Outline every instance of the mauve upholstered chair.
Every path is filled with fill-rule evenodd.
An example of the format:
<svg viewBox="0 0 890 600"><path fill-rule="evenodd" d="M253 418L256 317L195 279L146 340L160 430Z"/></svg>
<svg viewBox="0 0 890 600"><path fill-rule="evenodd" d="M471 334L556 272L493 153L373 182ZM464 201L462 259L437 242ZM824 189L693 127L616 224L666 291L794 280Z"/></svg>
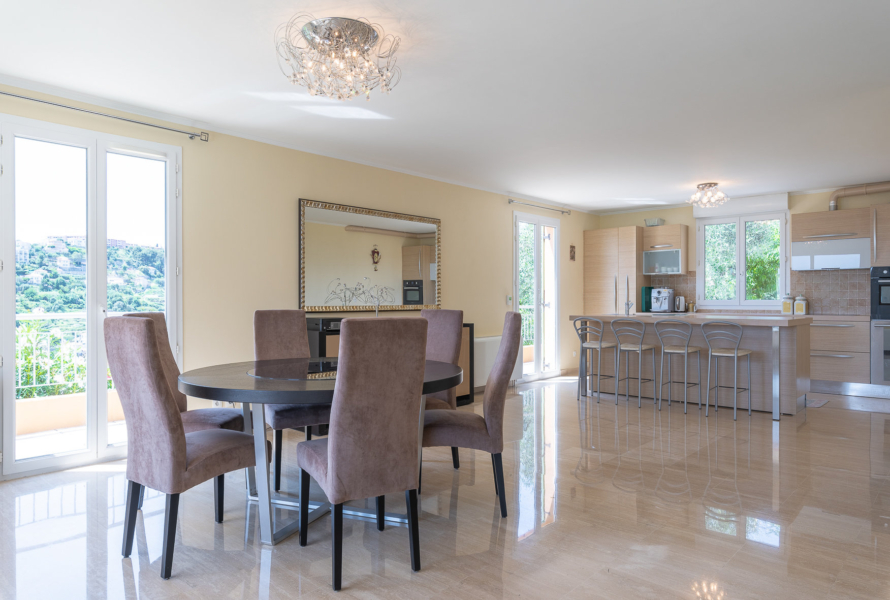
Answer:
<svg viewBox="0 0 890 600"><path fill-rule="evenodd" d="M419 481L419 443L418 434L425 364L425 350L428 324L425 319L399 318L346 319L342 321L338 368L327 438L303 442L297 444L297 455L301 470L300 489L300 546L307 545L310 476L318 483L332 505L332 582L334 590L340 590L342 567L343 503L351 500L377 497L377 528L383 530L384 494L405 491L408 511L408 528L412 570L420 570L417 492Z"/></svg>
<svg viewBox="0 0 890 600"><path fill-rule="evenodd" d="M128 317L109 317L104 322L104 336L109 367L119 394L126 421L128 440L127 476L128 484L122 554L127 558L131 554L140 494L144 485L166 494L166 506L161 567L161 577L168 580L171 575L179 499L181 493L203 482L214 479L216 523L221 523L223 518L224 474L236 470L253 467L255 463L253 438L249 434L222 429L207 429L186 433L179 408L169 386L163 366L154 319Z"/></svg>
<svg viewBox="0 0 890 600"><path fill-rule="evenodd" d="M306 317L304 310L257 310L254 316L255 360L271 360L293 358L310 358ZM304 427L307 441L312 439L312 425L328 424L330 416L330 405L276 405L268 404L264 407L266 420L274 433L274 490L279 491L281 487L283 429Z"/></svg>
<svg viewBox="0 0 890 600"><path fill-rule="evenodd" d="M244 431L244 423L242 410L233 408L210 408L187 410L187 396L178 390L178 378L180 374L169 340L165 314L161 312L141 312L139 313L127 313L122 316L150 319L154 322L163 373L180 412L185 433L209 429L225 429L239 431Z"/></svg>
<svg viewBox="0 0 890 600"><path fill-rule="evenodd" d="M445 362L457 365L459 360L463 325L463 311L457 310L446 310L424 309L421 313L421 317L426 318L429 323L426 350L427 360ZM426 410L457 410L457 398L456 387L432 394L426 396ZM452 447L453 466L457 470L460 466L458 448Z"/></svg>
<svg viewBox="0 0 890 600"><path fill-rule="evenodd" d="M426 412L424 419L423 447L436 447L447 446L473 449L491 453L497 493L499 497L502 517L507 517L506 499L502 461L504 410L507 390L518 355L520 341L521 319L519 312L507 312L498 353L485 387L483 402L484 417L469 411L451 411L435 410Z"/></svg>

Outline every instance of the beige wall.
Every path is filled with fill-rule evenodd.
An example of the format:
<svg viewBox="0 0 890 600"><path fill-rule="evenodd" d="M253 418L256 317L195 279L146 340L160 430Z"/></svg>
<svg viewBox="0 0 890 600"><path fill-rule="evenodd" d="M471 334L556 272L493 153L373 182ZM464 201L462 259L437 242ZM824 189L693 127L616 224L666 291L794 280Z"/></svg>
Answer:
<svg viewBox="0 0 890 600"><path fill-rule="evenodd" d="M296 308L298 299L297 254L298 249L297 218L299 197L438 218L442 221L442 263L440 267L444 308L464 309L466 322L475 322L477 337L501 334L507 296L512 294L512 216L514 207L501 195L211 132L208 144L178 134L0 96L0 112L124 136L177 145L183 147L183 236L184 360L186 369L253 358L252 314L258 308ZM597 228L598 217L574 210L570 216L560 214L560 364L563 369L577 368L574 333L566 316L582 312L582 262L583 230ZM1 85L5 90L132 117L125 113ZM553 217L559 214L523 206L522 211ZM569 261L569 244L577 246L577 261ZM141 117L137 118L179 128L183 126Z"/></svg>

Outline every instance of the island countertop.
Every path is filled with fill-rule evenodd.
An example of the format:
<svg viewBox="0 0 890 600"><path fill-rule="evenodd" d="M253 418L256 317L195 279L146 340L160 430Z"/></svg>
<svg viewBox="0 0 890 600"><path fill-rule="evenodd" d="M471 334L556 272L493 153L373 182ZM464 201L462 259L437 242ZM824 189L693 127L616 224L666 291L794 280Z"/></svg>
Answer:
<svg viewBox="0 0 890 600"><path fill-rule="evenodd" d="M747 381L747 357L739 358L739 389L750 387L752 409L771 412L775 421L783 414L793 415L806 407L806 395L810 390L810 326L813 316L715 313L643 313L629 314L604 313L587 315L570 315L571 321L582 316L601 320L603 324L603 340L609 342L616 341L610 325L613 320L628 318L646 323L644 343L653 345L660 360L661 344L656 334L654 324L660 321L675 320L691 324L690 346L703 347L701 372L703 384L702 402L706 396L721 407L733 405L733 370L731 358L710 359L700 325L717 321L728 321L743 326L740 348L751 350L751 383ZM673 387L673 398L682 400L684 375L683 358L679 355L665 365L663 382L667 382L669 372L674 386L663 385L662 397L667 400L669 388ZM647 356L642 365L643 388L641 394L651 399L659 390L646 379L662 380L660 371L653 373L652 360ZM692 383L698 381L699 368L696 353L689 354L687 382ZM604 349L602 360L603 375L614 374L614 350ZM627 391L624 386L630 384L630 395L638 395L637 381L632 380L618 387L623 396ZM708 382L708 362L718 362L720 387L715 389L717 367L712 367L712 376ZM747 412L747 393L738 393L738 410ZM698 388L689 387L688 403L698 405ZM603 392L614 393L614 379L604 379ZM636 369L637 356L633 356L631 368Z"/></svg>

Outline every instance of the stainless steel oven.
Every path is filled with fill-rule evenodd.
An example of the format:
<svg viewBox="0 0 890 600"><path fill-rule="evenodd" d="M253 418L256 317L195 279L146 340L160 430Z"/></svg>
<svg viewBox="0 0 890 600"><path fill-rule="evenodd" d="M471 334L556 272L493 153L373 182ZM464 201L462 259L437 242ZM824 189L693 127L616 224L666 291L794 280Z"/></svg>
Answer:
<svg viewBox="0 0 890 600"><path fill-rule="evenodd" d="M871 320L880 319L890 320L890 267L873 267L871 270Z"/></svg>
<svg viewBox="0 0 890 600"><path fill-rule="evenodd" d="M871 384L876 385L890 386L890 320L871 320L871 365L870 372Z"/></svg>
<svg viewBox="0 0 890 600"><path fill-rule="evenodd" d="M423 280L403 280L403 305L423 305Z"/></svg>

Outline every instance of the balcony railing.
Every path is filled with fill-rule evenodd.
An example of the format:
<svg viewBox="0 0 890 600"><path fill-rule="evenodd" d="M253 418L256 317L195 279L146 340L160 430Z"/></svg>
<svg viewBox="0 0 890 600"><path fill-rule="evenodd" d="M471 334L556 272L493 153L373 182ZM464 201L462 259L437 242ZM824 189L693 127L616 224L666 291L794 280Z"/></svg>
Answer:
<svg viewBox="0 0 890 600"><path fill-rule="evenodd" d="M534 328L534 305L519 305L519 310L521 317L521 336L522 346L534 345L534 337L535 333Z"/></svg>

